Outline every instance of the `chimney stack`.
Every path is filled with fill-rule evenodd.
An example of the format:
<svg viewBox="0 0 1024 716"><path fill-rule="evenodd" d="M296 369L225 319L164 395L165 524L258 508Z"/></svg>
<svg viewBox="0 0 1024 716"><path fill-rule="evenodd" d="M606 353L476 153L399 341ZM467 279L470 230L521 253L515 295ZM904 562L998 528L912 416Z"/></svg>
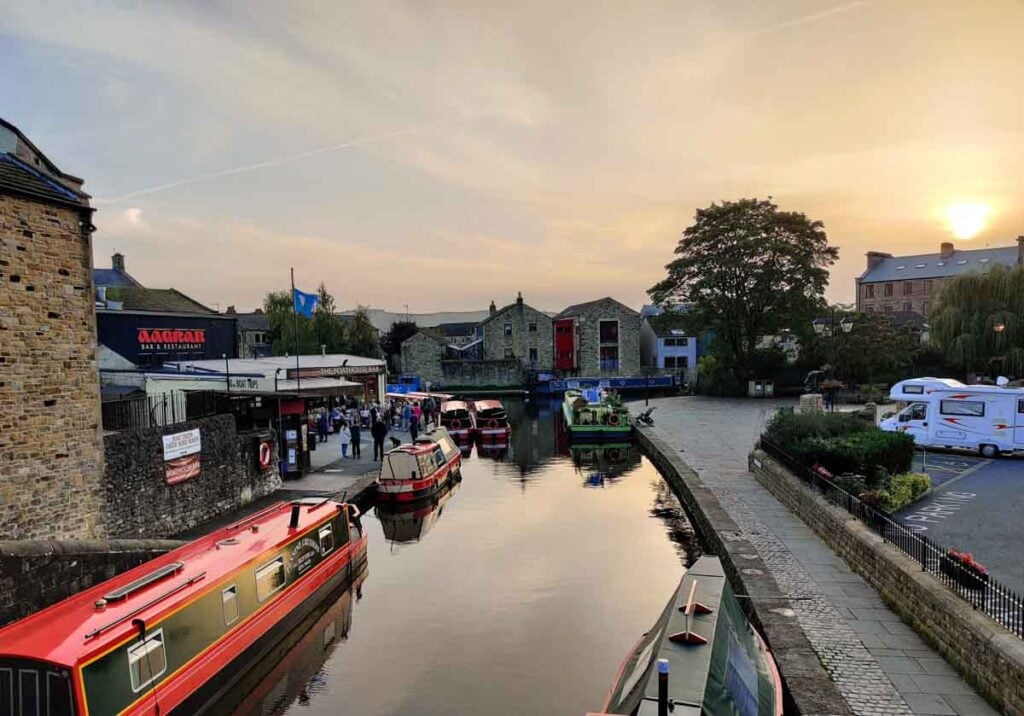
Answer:
<svg viewBox="0 0 1024 716"><path fill-rule="evenodd" d="M1024 235L1020 235L1016 238L1018 249L1017 266L1024 266Z"/></svg>
<svg viewBox="0 0 1024 716"><path fill-rule="evenodd" d="M940 245L940 257L943 259L947 259L953 254L954 250L954 244L951 242L942 242Z"/></svg>
<svg viewBox="0 0 1024 716"><path fill-rule="evenodd" d="M883 261L884 259L893 257L889 253L874 251L870 251L866 253L867 261L867 270L869 271Z"/></svg>
<svg viewBox="0 0 1024 716"><path fill-rule="evenodd" d="M489 307L489 314L494 316L497 312L496 306L493 300L492 300Z"/></svg>
<svg viewBox="0 0 1024 716"><path fill-rule="evenodd" d="M519 290L516 301L517 305L522 306L523 302L523 298L521 292Z"/></svg>
<svg viewBox="0 0 1024 716"><path fill-rule="evenodd" d="M121 273L125 273L125 266L124 255L118 252L115 252L112 257L112 268L117 271Z"/></svg>

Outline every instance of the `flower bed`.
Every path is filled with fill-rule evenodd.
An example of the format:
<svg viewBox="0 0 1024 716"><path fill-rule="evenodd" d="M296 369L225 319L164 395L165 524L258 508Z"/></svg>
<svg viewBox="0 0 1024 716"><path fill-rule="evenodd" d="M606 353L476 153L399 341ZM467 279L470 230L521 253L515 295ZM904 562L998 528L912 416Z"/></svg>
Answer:
<svg viewBox="0 0 1024 716"><path fill-rule="evenodd" d="M989 575L986 568L974 559L971 553L957 551L950 549L940 560L940 571L945 575L955 580L963 587L969 589L982 590L987 587L989 580Z"/></svg>

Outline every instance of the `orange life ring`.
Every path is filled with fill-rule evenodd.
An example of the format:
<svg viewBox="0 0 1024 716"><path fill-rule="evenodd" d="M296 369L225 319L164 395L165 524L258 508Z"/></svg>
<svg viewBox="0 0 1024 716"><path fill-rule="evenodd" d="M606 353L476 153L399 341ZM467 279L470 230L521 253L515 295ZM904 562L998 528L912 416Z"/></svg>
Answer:
<svg viewBox="0 0 1024 716"><path fill-rule="evenodd" d="M498 422L497 420L492 418L488 422L488 427L493 428L499 427L498 426Z"/></svg>
<svg viewBox="0 0 1024 716"><path fill-rule="evenodd" d="M450 426L453 430L457 430L461 428L461 421L457 419L455 419L451 421Z"/></svg>
<svg viewBox="0 0 1024 716"><path fill-rule="evenodd" d="M613 413L608 416L608 424L614 426L619 424L619 417L617 413Z"/></svg>
<svg viewBox="0 0 1024 716"><path fill-rule="evenodd" d="M621 457L620 451L616 449L609 451L608 458L612 462L618 462Z"/></svg>
<svg viewBox="0 0 1024 716"><path fill-rule="evenodd" d="M261 468L267 468L270 466L272 459L272 448L270 442L264 441L259 444L259 464Z"/></svg>

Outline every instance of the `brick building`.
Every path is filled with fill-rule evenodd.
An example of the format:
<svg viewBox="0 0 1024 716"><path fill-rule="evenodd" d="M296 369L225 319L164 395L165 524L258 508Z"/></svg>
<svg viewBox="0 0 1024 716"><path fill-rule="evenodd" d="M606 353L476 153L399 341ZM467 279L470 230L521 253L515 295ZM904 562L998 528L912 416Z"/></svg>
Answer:
<svg viewBox="0 0 1024 716"><path fill-rule="evenodd" d="M96 362L96 320L92 279L91 212L88 195L82 191L82 180L61 171L15 127L0 118L0 365L0 539L60 538L64 539L100 537L105 533L100 507L103 470L99 378Z"/></svg>
<svg viewBox="0 0 1024 716"><path fill-rule="evenodd" d="M891 254L873 251L867 253L866 271L856 279L856 310L867 313L887 313L912 312L926 316L945 282L969 272L985 272L995 265L1014 267L1024 265L1024 236L1019 236L1016 246L959 250L950 242L942 242L939 253L896 257Z"/></svg>
<svg viewBox="0 0 1024 716"><path fill-rule="evenodd" d="M638 312L609 297L570 306L554 317L555 367L565 375L589 377L617 375L622 376L635 376L641 374L640 355L640 336L641 318Z"/></svg>
<svg viewBox="0 0 1024 716"><path fill-rule="evenodd" d="M491 304L490 315L481 322L479 330L482 337L482 352L484 360L517 360L523 369L542 370L551 370L553 361L553 326L551 316L526 304L520 292L515 302L500 309Z"/></svg>

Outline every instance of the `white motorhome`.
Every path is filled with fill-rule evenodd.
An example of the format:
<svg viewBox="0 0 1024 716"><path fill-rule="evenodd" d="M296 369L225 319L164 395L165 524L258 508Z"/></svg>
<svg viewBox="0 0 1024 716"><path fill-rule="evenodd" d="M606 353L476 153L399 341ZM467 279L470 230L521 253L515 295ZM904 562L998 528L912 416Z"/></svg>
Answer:
<svg viewBox="0 0 1024 716"><path fill-rule="evenodd" d="M881 422L879 427L884 430L906 432L912 435L917 444L928 447L953 448L976 450L986 457L996 457L999 453L1024 450L1024 389L979 385L966 385L953 379L919 378L901 381L893 386L890 392L890 398L906 405L898 414Z"/></svg>

